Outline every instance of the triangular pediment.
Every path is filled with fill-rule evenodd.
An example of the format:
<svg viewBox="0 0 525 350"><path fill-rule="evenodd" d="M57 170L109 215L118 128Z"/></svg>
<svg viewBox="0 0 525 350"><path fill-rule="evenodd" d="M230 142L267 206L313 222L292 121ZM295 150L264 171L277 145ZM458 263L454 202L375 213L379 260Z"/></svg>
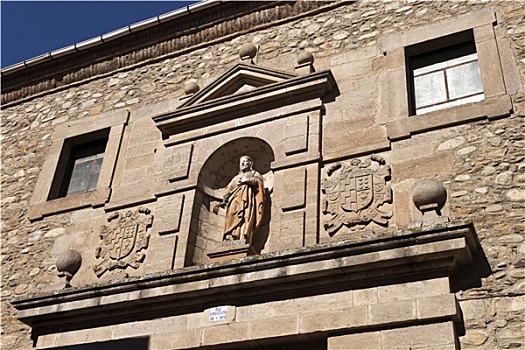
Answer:
<svg viewBox="0 0 525 350"><path fill-rule="evenodd" d="M191 106L228 96L249 92L261 87L280 82L297 77L297 75L272 69L251 65L244 64L240 63L229 70L205 88L197 93L180 106L179 108Z"/></svg>
<svg viewBox="0 0 525 350"><path fill-rule="evenodd" d="M207 127L238 118L304 101L315 99L321 99L329 95L333 97L337 96L338 90L336 82L330 70L321 71L303 75L298 75L250 65L238 64L205 88L191 97L183 104L172 111L153 116L152 118L156 125L162 132L164 138L189 131Z"/></svg>

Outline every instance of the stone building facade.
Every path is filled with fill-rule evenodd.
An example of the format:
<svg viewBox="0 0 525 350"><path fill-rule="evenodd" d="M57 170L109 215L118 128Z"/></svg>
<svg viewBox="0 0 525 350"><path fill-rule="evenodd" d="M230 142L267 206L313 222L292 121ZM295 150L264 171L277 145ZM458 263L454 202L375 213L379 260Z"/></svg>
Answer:
<svg viewBox="0 0 525 350"><path fill-rule="evenodd" d="M525 122L525 4L521 1L376 1L306 2L204 2L2 70L2 349L512 349L525 347ZM253 161L250 180L232 185L249 189L238 203L246 203L238 215L248 232L233 240L225 233L224 222L234 196L225 190L245 154Z"/></svg>

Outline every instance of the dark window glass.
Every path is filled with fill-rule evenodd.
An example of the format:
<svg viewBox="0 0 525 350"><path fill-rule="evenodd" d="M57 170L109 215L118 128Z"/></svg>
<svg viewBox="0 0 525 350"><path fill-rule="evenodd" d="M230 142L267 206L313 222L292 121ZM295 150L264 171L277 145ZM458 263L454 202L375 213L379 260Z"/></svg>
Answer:
<svg viewBox="0 0 525 350"><path fill-rule="evenodd" d="M101 170L106 146L108 141L109 129L103 130L69 139L65 140L49 195L47 199L54 199L68 196L69 195L88 192L96 189L98 180Z"/></svg>
<svg viewBox="0 0 525 350"><path fill-rule="evenodd" d="M104 155L105 144L100 145L88 148L82 148L74 153L73 167L66 192L66 196L72 194L90 191L96 189L97 180L99 176Z"/></svg>

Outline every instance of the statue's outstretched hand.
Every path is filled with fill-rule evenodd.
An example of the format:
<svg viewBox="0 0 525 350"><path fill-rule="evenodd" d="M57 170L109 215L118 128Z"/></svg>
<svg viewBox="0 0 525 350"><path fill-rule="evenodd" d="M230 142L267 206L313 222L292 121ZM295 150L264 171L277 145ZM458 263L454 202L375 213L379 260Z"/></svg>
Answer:
<svg viewBox="0 0 525 350"><path fill-rule="evenodd" d="M228 203L228 196L224 196L222 200L222 201L217 204L214 205L213 210L212 208L213 213L217 215L219 212L219 208L226 208L226 207Z"/></svg>
<svg viewBox="0 0 525 350"><path fill-rule="evenodd" d="M223 208L225 208L227 206L229 198L229 195L225 195L223 198L222 202L219 205Z"/></svg>

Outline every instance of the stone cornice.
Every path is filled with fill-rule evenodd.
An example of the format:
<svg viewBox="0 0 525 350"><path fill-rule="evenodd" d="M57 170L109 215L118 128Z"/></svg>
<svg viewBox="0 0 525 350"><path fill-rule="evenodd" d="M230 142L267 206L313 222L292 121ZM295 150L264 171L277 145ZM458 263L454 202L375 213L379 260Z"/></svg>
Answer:
<svg viewBox="0 0 525 350"><path fill-rule="evenodd" d="M331 71L327 70L285 80L281 82L263 86L247 92L221 97L208 101L178 109L172 112L152 117L156 125L166 137L225 121L256 113L265 110L317 98L322 98L330 94L338 94L337 85Z"/></svg>
<svg viewBox="0 0 525 350"><path fill-rule="evenodd" d="M391 232L391 238L359 243L341 241L293 250L255 256L209 265L188 267L180 270L135 279L60 291L55 293L14 300L11 304L19 311L18 319L31 326L40 334L113 324L198 310L218 304L236 304L258 300L270 300L292 293L296 295L324 291L358 288L371 284L387 284L393 279L409 279L419 276L451 276L464 274L479 275L479 271L474 268L481 250L473 225L468 222L455 222L414 230Z"/></svg>
<svg viewBox="0 0 525 350"><path fill-rule="evenodd" d="M195 94L181 105L181 107L186 107L194 105L220 97L232 94L244 84L250 84L255 87L259 87L270 84L297 77L297 75L266 68L259 67L255 65L244 64L240 63L230 69L204 89Z"/></svg>

